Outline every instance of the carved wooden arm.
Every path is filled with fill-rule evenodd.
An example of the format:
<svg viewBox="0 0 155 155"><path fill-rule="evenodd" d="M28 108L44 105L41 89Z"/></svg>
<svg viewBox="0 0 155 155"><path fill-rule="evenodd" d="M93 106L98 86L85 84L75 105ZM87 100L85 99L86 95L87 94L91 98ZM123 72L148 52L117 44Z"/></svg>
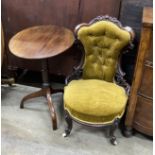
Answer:
<svg viewBox="0 0 155 155"><path fill-rule="evenodd" d="M82 75L83 69L82 68L84 61L85 57L84 50L83 46L79 40L76 40L75 43L77 47L78 47L80 52L82 53L81 60L78 66L73 67L73 72L69 75L67 77L65 81L65 84L68 84L71 80L76 79L80 79Z"/></svg>

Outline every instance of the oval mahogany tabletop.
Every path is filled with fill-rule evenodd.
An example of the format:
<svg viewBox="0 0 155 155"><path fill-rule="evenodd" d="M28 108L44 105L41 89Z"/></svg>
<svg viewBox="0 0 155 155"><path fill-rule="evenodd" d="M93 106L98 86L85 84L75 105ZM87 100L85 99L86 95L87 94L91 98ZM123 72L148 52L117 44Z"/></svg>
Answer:
<svg viewBox="0 0 155 155"><path fill-rule="evenodd" d="M43 25L41 26L36 26L25 29L19 32L14 36L11 39L9 43L9 48L12 54L16 55L18 57L28 59L38 59L49 58L59 54L71 47L75 39L73 34L69 29L62 27L51 25Z"/></svg>

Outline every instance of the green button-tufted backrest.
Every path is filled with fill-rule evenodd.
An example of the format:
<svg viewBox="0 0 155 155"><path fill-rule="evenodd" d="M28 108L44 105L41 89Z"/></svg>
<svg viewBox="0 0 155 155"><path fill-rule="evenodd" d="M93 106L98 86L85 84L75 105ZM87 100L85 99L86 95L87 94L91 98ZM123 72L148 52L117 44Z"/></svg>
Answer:
<svg viewBox="0 0 155 155"><path fill-rule="evenodd" d="M92 24L88 26L83 26L78 30L77 35L78 38L82 43L84 47L85 53L85 59L83 67L83 78L86 79L101 79L107 81L112 82L115 74L117 65L118 57L122 49L129 43L130 39L130 33L120 28L120 27L113 23L109 21L99 21L97 22Z"/></svg>

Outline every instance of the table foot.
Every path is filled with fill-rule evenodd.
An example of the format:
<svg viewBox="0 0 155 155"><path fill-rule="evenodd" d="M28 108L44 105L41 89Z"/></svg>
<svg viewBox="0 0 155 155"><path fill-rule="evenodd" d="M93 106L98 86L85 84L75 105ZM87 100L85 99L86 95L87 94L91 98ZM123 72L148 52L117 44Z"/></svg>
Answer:
<svg viewBox="0 0 155 155"><path fill-rule="evenodd" d="M24 103L25 101L33 98L42 96L46 96L46 89L42 89L38 91L30 94L24 97L21 102L20 107L22 110L24 107Z"/></svg>
<svg viewBox="0 0 155 155"><path fill-rule="evenodd" d="M52 102L51 93L50 89L47 89L47 93L46 94L49 108L51 117L51 119L53 126L53 130L56 130L57 128L57 122L56 115L53 103Z"/></svg>
<svg viewBox="0 0 155 155"><path fill-rule="evenodd" d="M51 119L53 126L53 130L56 130L57 128L57 119L56 114L53 103L52 101L50 88L42 88L42 89L36 92L30 94L24 97L21 102L20 107L20 108L24 108L24 104L26 100L31 99L37 97L45 96L47 99L48 104L50 112Z"/></svg>

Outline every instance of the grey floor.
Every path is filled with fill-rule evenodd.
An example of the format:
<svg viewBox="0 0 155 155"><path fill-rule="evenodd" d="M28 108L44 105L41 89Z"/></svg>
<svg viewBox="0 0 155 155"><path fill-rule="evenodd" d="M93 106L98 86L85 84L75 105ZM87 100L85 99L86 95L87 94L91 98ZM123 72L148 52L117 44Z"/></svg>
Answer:
<svg viewBox="0 0 155 155"><path fill-rule="evenodd" d="M1 114L1 135L2 139L1 150L2 148L1 154L4 155L139 155L153 155L153 144L152 140L148 139L144 136L140 134L137 134L131 138L127 138L123 137L119 130L116 131L116 135L118 139L118 145L114 146L109 143L109 140L106 135L106 128L105 131L100 129L90 128L84 127L80 125L75 123L71 135L67 138L63 138L62 135L65 125L63 117L62 98L62 94L58 93L52 96L53 101L57 112L58 118L58 130L54 131L52 129L48 107L44 98L37 98L30 101L25 105L25 109L19 109L19 104L23 96L34 91L38 90L38 88L29 87L27 86L17 85L12 87L2 86L1 93L2 103Z"/></svg>

